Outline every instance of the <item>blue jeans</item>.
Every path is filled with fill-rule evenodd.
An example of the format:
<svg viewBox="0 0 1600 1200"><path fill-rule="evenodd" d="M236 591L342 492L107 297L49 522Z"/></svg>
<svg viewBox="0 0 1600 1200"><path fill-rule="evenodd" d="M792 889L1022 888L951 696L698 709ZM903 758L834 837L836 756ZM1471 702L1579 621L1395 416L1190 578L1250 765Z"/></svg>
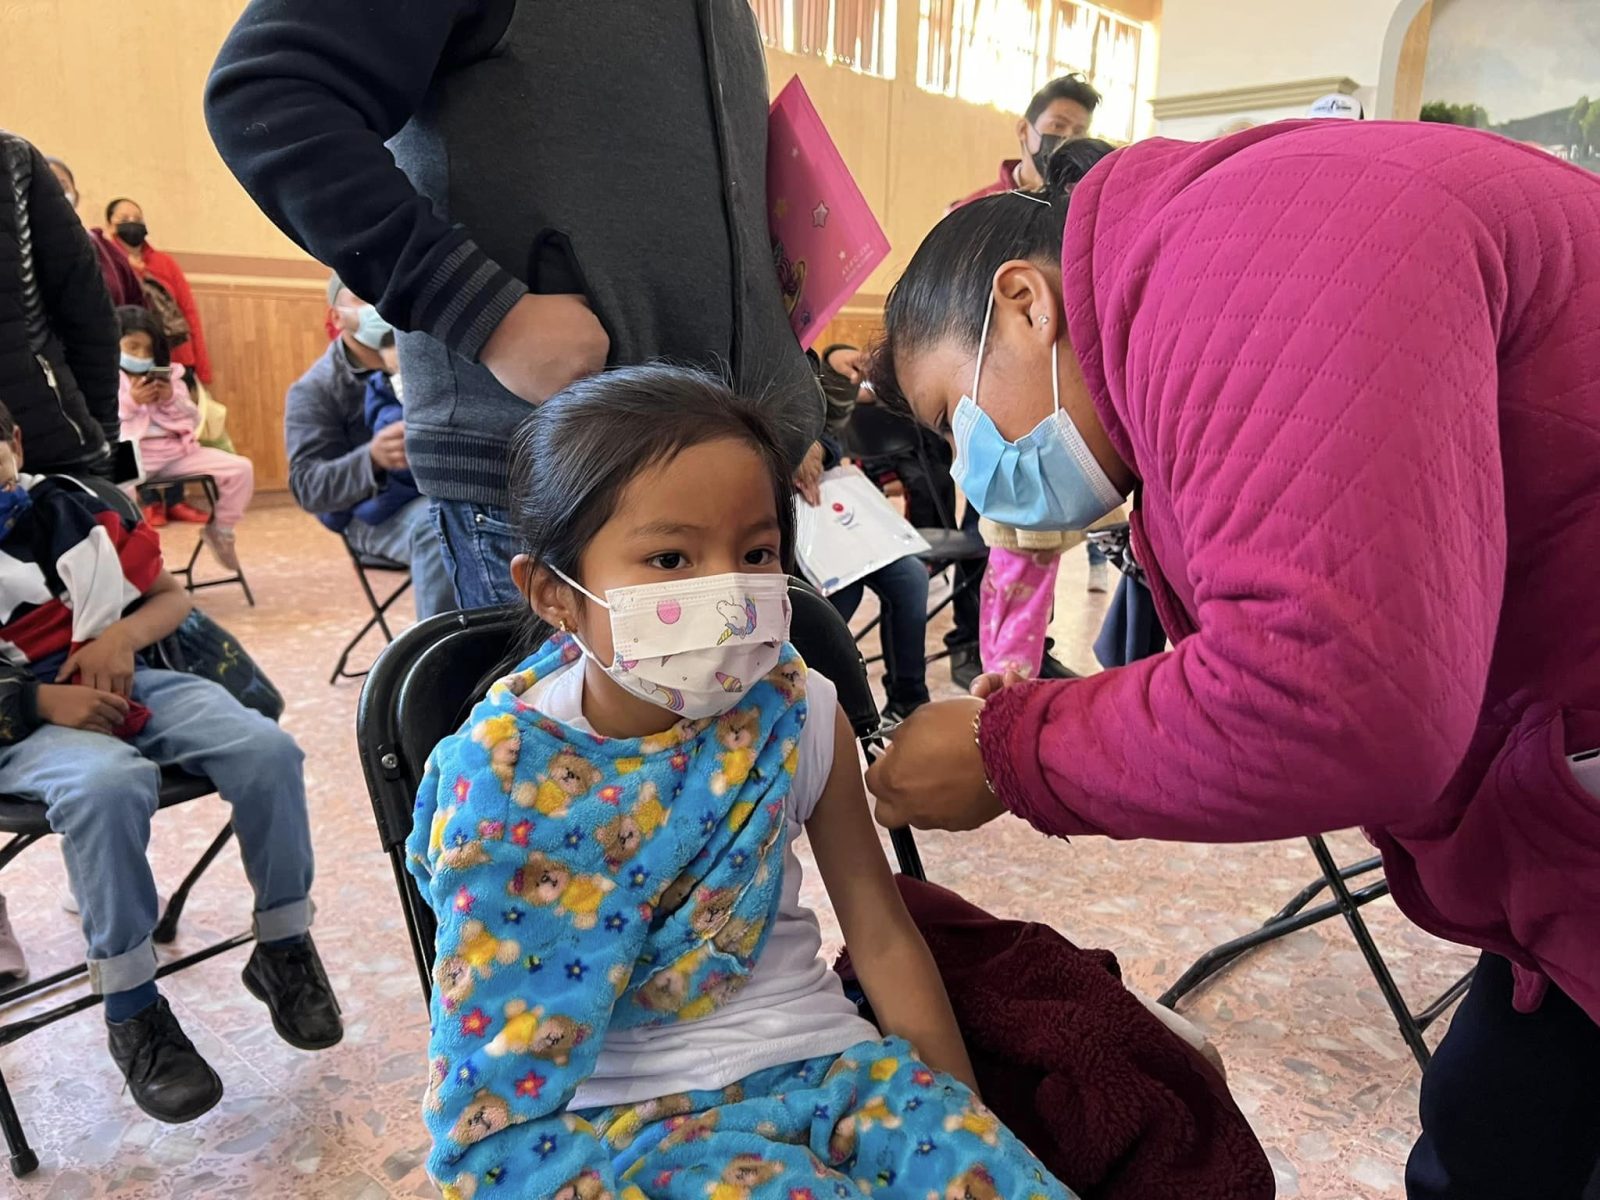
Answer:
<svg viewBox="0 0 1600 1200"><path fill-rule="evenodd" d="M50 827L63 838L63 850L87 943L91 985L100 994L130 990L155 978L156 960L150 938L158 919L156 889L146 853L164 765L208 776L229 804L245 870L254 893L254 929L264 942L297 936L310 929L313 862L300 749L292 737L262 715L242 706L220 685L186 674L140 667L135 674L132 697L152 710L146 727L129 740L46 724L16 744L0 747L0 792L45 804Z"/></svg>
<svg viewBox="0 0 1600 1200"><path fill-rule="evenodd" d="M359 553L373 555L410 566L416 612L419 621L456 607L455 593L450 571L446 568L443 545L432 520L430 501L420 497L413 500L380 525L369 525L354 519L345 530L350 542Z"/></svg>
<svg viewBox="0 0 1600 1200"><path fill-rule="evenodd" d="M461 609L470 610L527 603L516 588L510 574L510 561L517 551L517 541L505 509L462 501L432 500L432 515L443 549L444 564L454 587L456 599Z"/></svg>
<svg viewBox="0 0 1600 1200"><path fill-rule="evenodd" d="M885 685L888 701L897 706L913 706L926 703L929 698L926 682L926 637L929 578L925 566L915 557L907 556L834 593L829 599L847 621L854 613L863 597L863 584L879 597L882 613L881 638L885 664Z"/></svg>

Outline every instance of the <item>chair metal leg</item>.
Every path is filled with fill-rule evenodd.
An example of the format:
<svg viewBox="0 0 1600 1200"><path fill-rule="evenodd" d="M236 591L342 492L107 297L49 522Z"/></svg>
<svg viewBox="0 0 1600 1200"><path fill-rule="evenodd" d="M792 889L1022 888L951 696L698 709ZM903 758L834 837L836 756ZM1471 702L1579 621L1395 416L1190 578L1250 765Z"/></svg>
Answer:
<svg viewBox="0 0 1600 1200"><path fill-rule="evenodd" d="M375 626L381 629L386 645L394 642L394 635L386 619L388 610L412 587L412 581L408 575L383 601L379 601L362 566L357 561L355 568L358 579L373 615L347 643L343 649L329 680L330 685L336 684L340 678L360 679L367 675L367 671L352 672L347 669L350 657L366 636Z"/></svg>
<svg viewBox="0 0 1600 1200"><path fill-rule="evenodd" d="M11 1096L8 1084L0 1072L0 1130L4 1134L9 1156L9 1164L13 1176L20 1178L34 1172L39 1165L37 1155L28 1144L27 1138Z"/></svg>
<svg viewBox="0 0 1600 1200"><path fill-rule="evenodd" d="M165 911L152 935L152 940L159 944L170 944L175 938L179 921L191 889L233 836L234 831L230 821L217 835L169 899Z"/></svg>
<svg viewBox="0 0 1600 1200"><path fill-rule="evenodd" d="M1407 1005L1372 937L1329 849L1322 837L1311 837L1309 841L1330 888L1396 1022L1403 1038L1421 1067L1426 1070L1432 1054L1422 1035L1422 1030Z"/></svg>

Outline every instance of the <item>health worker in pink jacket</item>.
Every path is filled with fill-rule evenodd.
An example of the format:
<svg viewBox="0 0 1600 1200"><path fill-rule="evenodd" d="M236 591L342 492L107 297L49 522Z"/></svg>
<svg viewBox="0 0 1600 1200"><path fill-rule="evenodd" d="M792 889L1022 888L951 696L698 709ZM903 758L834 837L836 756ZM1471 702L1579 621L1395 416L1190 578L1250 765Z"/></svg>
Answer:
<svg viewBox="0 0 1600 1200"><path fill-rule="evenodd" d="M1421 1138L1407 1168L1411 1200L1518 1196L1578 1200L1600 1162L1600 787L1582 755L1600 747L1600 176L1492 134L1434 124L1283 122L1199 145L1152 139L1114 153L1089 170L1072 143L1052 158L1048 201L1002 193L953 212L927 237L889 298L875 386L955 442L954 478L983 516L1018 528L1083 529L1131 495L1133 542L1173 648L1081 681L979 680L972 700L932 704L908 719L869 776L882 824L965 830L1012 811L1046 834L1244 843L1362 826L1381 850L1396 902L1421 927L1484 951L1475 980L1423 1081Z"/></svg>

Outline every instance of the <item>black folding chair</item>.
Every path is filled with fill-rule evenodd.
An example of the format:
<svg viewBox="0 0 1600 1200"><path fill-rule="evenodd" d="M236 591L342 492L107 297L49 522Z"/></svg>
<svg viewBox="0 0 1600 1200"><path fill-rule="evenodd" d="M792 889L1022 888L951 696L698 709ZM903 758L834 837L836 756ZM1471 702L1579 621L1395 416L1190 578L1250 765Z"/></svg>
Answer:
<svg viewBox="0 0 1600 1200"><path fill-rule="evenodd" d="M213 579L199 580L196 576L196 568L205 544L204 532L199 535L184 568L170 568L173 575L183 580L186 590L193 593L204 589L237 584L242 590L250 606L255 607L254 597L241 566L231 574ZM156 495L172 487L200 486L206 496L209 519L203 529L214 525L218 491L215 479L206 473L145 481L138 489L141 500L148 495Z"/></svg>
<svg viewBox="0 0 1600 1200"><path fill-rule="evenodd" d="M428 756L439 741L456 730L492 681L507 672L519 656L517 630L523 616L518 608L443 614L404 631L381 655L366 679L357 714L358 747L383 851L389 856L424 997L431 996L436 920L406 866L405 841L411 832L416 794ZM860 655L842 618L828 602L801 581L790 581L793 605L792 640L808 664L836 683L843 712L871 755L879 730L879 717ZM898 831L892 839L903 872L925 878L910 832Z"/></svg>
<svg viewBox="0 0 1600 1200"><path fill-rule="evenodd" d="M840 433L849 454L865 461L914 461L918 464L940 523L938 527L918 527L918 532L929 544L929 549L916 555L933 575L987 559L989 549L976 530L960 528L942 499L921 433L912 422L875 404L857 405ZM955 602L960 595L978 585L979 573L954 571L949 592L927 612L930 620ZM852 634L858 643L880 625L881 613ZM953 651L948 646L927 656L929 663L946 657ZM874 664L882 659L882 651L864 661Z"/></svg>
<svg viewBox="0 0 1600 1200"><path fill-rule="evenodd" d="M380 556L360 553L351 542L347 531L340 534L341 540L352 562L357 577L372 614L344 646L329 680L330 686L342 678L355 679L366 677L368 670L353 671L347 670L350 657L366 636L375 628L381 629L386 645L395 641L387 620L388 609L413 586L409 565ZM381 602L367 574L373 571L400 573L404 578Z"/></svg>
<svg viewBox="0 0 1600 1200"><path fill-rule="evenodd" d="M1403 1040L1424 1069L1432 1056L1423 1033L1463 995L1471 983L1473 972L1467 973L1418 1014L1412 1011L1399 989L1359 909L1390 892L1387 880L1381 877L1352 891L1348 881L1382 871L1381 857L1372 856L1349 866L1339 866L1321 835L1306 839L1322 873L1255 931L1219 945L1201 955L1160 998L1160 1003L1174 1010L1181 999L1253 949L1338 915L1343 915L1398 1026ZM1088 535L1124 573L1140 581L1145 573L1132 557L1128 526L1124 523ZM1332 898L1314 907L1306 908L1326 887Z"/></svg>

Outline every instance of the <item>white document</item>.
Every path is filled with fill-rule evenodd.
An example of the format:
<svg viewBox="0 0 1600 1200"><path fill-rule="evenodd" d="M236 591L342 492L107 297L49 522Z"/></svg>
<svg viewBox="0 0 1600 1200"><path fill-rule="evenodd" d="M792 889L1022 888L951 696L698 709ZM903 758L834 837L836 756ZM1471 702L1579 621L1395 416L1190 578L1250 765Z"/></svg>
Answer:
<svg viewBox="0 0 1600 1200"><path fill-rule="evenodd" d="M821 504L815 507L796 497L796 535L798 563L808 580L827 596L904 557L927 551L930 545L863 473L853 467L838 467L824 473L821 483Z"/></svg>

